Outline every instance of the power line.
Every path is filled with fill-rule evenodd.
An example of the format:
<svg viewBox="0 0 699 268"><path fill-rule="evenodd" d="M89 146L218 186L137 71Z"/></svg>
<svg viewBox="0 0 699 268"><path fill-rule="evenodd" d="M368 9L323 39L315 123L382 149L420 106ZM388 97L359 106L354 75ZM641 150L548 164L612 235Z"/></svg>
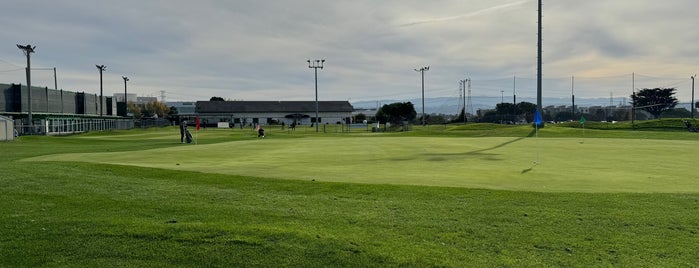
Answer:
<svg viewBox="0 0 699 268"><path fill-rule="evenodd" d="M11 65L13 65L17 67L25 67L5 60L1 59L0 60L1 61L7 63Z"/></svg>
<svg viewBox="0 0 699 268"><path fill-rule="evenodd" d="M16 68L18 69L4 70L0 70L0 72L13 72L23 70L25 70L25 68Z"/></svg>

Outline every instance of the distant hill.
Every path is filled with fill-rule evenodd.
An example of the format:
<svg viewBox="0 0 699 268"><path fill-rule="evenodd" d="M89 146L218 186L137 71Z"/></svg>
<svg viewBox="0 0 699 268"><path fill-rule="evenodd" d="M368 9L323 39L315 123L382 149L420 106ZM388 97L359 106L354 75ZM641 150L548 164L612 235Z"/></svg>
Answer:
<svg viewBox="0 0 699 268"><path fill-rule="evenodd" d="M425 113L430 114L456 114L460 112L460 108L463 104L463 99L442 97L437 98L425 98ZM395 100L363 101L351 102L355 109L363 108L374 109L381 105L399 102L412 102L417 112L420 113L422 108L421 103L422 99ZM470 108L467 110L475 112L479 109L494 109L497 104L501 102L501 97L473 96L471 101L473 109ZM576 98L575 102L576 106L582 107L599 106L610 106L610 98ZM571 102L570 98L543 98L542 102L544 106L548 106L552 105L557 106L563 105L570 106ZM628 105L630 100L627 98L619 97L613 99L613 105ZM516 102L524 102L536 103L536 98L518 98ZM505 102L512 102L512 99L505 99Z"/></svg>

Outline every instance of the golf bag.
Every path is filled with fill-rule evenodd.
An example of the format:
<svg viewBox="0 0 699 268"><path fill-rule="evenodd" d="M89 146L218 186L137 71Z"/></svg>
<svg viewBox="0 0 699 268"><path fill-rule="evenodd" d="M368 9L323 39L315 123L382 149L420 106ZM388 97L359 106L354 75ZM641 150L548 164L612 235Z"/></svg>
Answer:
<svg viewBox="0 0 699 268"><path fill-rule="evenodd" d="M187 144L192 143L193 139L192 140L192 136L188 129L185 129L185 139Z"/></svg>

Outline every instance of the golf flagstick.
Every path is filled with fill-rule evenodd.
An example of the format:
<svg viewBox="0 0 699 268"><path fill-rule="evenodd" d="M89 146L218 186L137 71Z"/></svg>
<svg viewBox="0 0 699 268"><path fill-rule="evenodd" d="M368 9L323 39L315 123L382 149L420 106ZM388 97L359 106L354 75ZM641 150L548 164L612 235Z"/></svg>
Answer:
<svg viewBox="0 0 699 268"><path fill-rule="evenodd" d="M537 109L534 116L535 130L535 146L537 147L536 150L537 155L536 160L533 165L537 165L539 162L539 155L538 136L538 127L542 122L542 118L540 113L538 109Z"/></svg>
<svg viewBox="0 0 699 268"><path fill-rule="evenodd" d="M537 155L536 162L535 160L535 165L539 163L539 154L538 137L538 123L535 128L536 129L535 140Z"/></svg>
<svg viewBox="0 0 699 268"><path fill-rule="evenodd" d="M198 116L196 117L195 118L195 146L198 142L198 132L200 128L200 120Z"/></svg>
<svg viewBox="0 0 699 268"><path fill-rule="evenodd" d="M583 130L583 140L585 137L585 120L584 116L581 116L580 121L579 121L582 126Z"/></svg>

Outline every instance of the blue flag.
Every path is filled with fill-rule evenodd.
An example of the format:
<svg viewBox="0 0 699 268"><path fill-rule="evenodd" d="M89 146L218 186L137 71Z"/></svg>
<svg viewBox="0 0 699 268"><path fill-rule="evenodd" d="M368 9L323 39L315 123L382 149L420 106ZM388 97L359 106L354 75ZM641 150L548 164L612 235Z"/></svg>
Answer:
<svg viewBox="0 0 699 268"><path fill-rule="evenodd" d="M537 125L541 125L542 123L542 118L540 113L538 109L537 109L534 116L534 123Z"/></svg>

